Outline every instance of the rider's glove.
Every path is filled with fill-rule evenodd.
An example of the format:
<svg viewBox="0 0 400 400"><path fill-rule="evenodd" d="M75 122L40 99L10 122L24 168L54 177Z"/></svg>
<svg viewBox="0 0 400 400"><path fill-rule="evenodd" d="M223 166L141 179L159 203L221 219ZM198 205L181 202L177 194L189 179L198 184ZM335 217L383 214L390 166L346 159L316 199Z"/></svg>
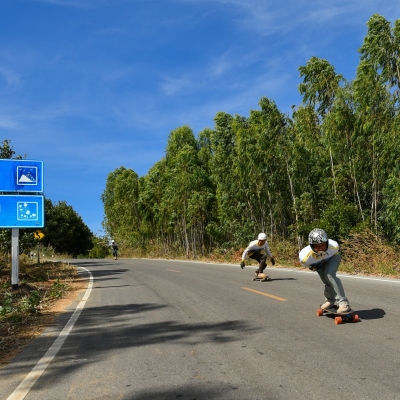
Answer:
<svg viewBox="0 0 400 400"><path fill-rule="evenodd" d="M243 260L240 264L240 266L242 269L245 268L245 263Z"/></svg>
<svg viewBox="0 0 400 400"><path fill-rule="evenodd" d="M271 261L272 265L275 265L275 260L272 256Z"/></svg>

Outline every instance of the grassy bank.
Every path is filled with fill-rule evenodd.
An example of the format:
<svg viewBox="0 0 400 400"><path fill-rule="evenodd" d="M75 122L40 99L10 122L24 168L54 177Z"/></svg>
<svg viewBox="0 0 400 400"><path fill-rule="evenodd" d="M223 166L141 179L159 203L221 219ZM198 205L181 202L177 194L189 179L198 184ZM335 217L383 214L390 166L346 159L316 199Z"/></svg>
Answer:
<svg viewBox="0 0 400 400"><path fill-rule="evenodd" d="M0 262L0 365L4 365L20 348L34 337L40 334L43 328L54 319L56 312L52 309L56 301L65 297L77 288L78 275L76 267L62 262L44 262L39 264L23 260L20 265L19 286L18 290L12 290L11 283L11 270L8 259L4 255Z"/></svg>

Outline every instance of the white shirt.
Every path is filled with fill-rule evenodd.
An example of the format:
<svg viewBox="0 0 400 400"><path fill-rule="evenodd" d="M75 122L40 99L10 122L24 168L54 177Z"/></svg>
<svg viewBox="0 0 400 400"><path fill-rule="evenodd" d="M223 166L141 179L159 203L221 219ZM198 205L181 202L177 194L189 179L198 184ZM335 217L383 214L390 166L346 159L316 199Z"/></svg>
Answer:
<svg viewBox="0 0 400 400"><path fill-rule="evenodd" d="M313 251L310 245L307 246L300 251L299 255L299 259L300 263L304 266L309 267L319 268L339 252L339 246L337 242L329 238L328 242L328 246L327 251L322 251L317 253Z"/></svg>
<svg viewBox="0 0 400 400"><path fill-rule="evenodd" d="M263 253L266 252L269 257L272 258L272 254L271 252L267 241L261 246L258 245L258 240L255 240L250 242L248 246L244 251L242 255L242 260L244 261L247 257L249 252L254 253L252 252L256 251Z"/></svg>

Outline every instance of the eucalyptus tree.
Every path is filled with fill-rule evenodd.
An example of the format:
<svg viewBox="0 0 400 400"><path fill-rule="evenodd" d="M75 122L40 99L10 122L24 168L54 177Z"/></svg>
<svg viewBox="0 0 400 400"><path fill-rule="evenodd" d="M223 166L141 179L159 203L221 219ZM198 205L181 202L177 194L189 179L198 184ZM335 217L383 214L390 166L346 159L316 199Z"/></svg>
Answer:
<svg viewBox="0 0 400 400"><path fill-rule="evenodd" d="M237 197L238 186L237 185L237 175L233 168L235 158L237 157L236 148L236 137L232 125L234 117L227 113L222 112L218 112L214 118L215 127L208 134L209 148L212 155L209 164L212 183L214 185L217 204L218 219L218 223L212 230L215 232L222 242L231 243L235 241L236 232L241 228L241 222L239 217L240 211L240 202Z"/></svg>
<svg viewBox="0 0 400 400"><path fill-rule="evenodd" d="M191 253L196 254L204 249L204 239L209 203L212 199L213 195L208 176L207 164L200 161L199 154L199 144L195 137L191 128L186 125L173 130L169 136L166 151L166 163L165 176L166 180L161 207L169 218L169 223L177 235L178 243L182 244L187 256Z"/></svg>
<svg viewBox="0 0 400 400"><path fill-rule="evenodd" d="M316 179L314 182L319 201L318 223L337 237L346 236L351 228L365 218L365 171L369 170L365 164L361 169L360 159L369 160L365 155L360 155L365 149L363 145L359 146L359 126L360 121L357 117L359 106L353 82L346 82L343 76L336 73L335 69L328 61L312 57L306 66L299 68L303 81L299 88L303 98L303 103L315 109L318 120L316 128L319 132L319 154L313 154L313 160L319 162L321 174L319 176L318 187Z"/></svg>
<svg viewBox="0 0 400 400"><path fill-rule="evenodd" d="M104 207L105 214L103 224L104 228L111 236L120 241L127 240L130 234L138 231L140 227L141 217L138 203L139 195L139 188L138 175L132 170L121 166L107 176L106 187L101 197Z"/></svg>
<svg viewBox="0 0 400 400"><path fill-rule="evenodd" d="M361 60L357 70L357 75L354 81L354 94L357 107L357 140L360 170L364 172L365 204L369 205L371 226L376 232L378 228L378 224L382 193L387 176L398 168L399 156L398 146L399 132L394 121L398 118L398 91L390 91L394 85L398 86L399 80L398 70L399 66L400 42L397 37L399 24L396 20L394 34L392 34L389 22L375 13L368 22L368 31L363 44L359 50L361 54Z"/></svg>
<svg viewBox="0 0 400 400"><path fill-rule="evenodd" d="M313 57L303 66L299 67L300 75L304 80L299 86L299 90L303 97L303 104L310 106L316 110L321 125L322 125L324 117L330 110L335 100L336 94L344 77L336 73L335 69L327 60ZM335 171L335 164L332 152L332 141L327 134L325 140L329 153L333 187L335 197L337 197L337 193ZM322 127L321 128L321 134L324 134Z"/></svg>
<svg viewBox="0 0 400 400"><path fill-rule="evenodd" d="M264 97L259 102L261 110L252 110L248 119L236 117L233 122L233 127L236 133L236 150L237 156L234 160L234 168L238 178L239 197L243 198L243 204L245 208L241 214L245 219L242 224L249 220L251 228L251 235L261 230L270 232L271 235L277 234L283 236L285 229L282 219L285 214L284 210L287 197L287 185L284 160L280 148L282 142L280 137L285 135L286 120L273 101Z"/></svg>
<svg viewBox="0 0 400 400"><path fill-rule="evenodd" d="M327 60L318 58L314 56L304 65L299 67L300 77L303 78L303 82L299 86L300 95L303 95L303 104L309 105L316 110L319 115L324 116L333 104L335 98L336 92L339 87L340 83L343 79L342 75L336 73L335 69Z"/></svg>
<svg viewBox="0 0 400 400"><path fill-rule="evenodd" d="M323 129L330 141L335 159L335 186L337 189L334 205L330 208L332 212L336 210L337 218L336 216L337 223L342 223L342 227L334 232L339 236L345 236L349 229L357 223L365 220L364 213L364 208L361 197L363 190L362 180L363 176L359 168L359 150L357 149L356 108L354 97L353 85L347 82L344 87L337 90L335 100L329 112L325 117L323 123ZM332 184L332 179L326 179L327 185Z"/></svg>
<svg viewBox="0 0 400 400"><path fill-rule="evenodd" d="M289 186L291 198L291 208L295 218L290 229L295 233L299 247L303 246L304 237L309 231L313 224L320 219L324 208L327 202L331 200L331 197L327 197L322 191L323 186L326 178L326 169L329 164L329 157L324 143L318 118L315 110L309 106L299 106L293 113L291 121L287 129L287 138L282 146L285 156L286 172L289 182Z"/></svg>
<svg viewBox="0 0 400 400"><path fill-rule="evenodd" d="M367 23L368 31L363 44L358 51L361 53L361 60L372 66L378 73L382 81L387 83L391 87L396 87L400 90L400 19L396 20L393 27L384 17L378 14L374 14Z"/></svg>
<svg viewBox="0 0 400 400"><path fill-rule="evenodd" d="M165 240L168 227L168 216L164 215L163 199L166 185L167 185L166 172L166 158L164 157L153 165L145 176L139 179L139 198L138 202L141 215L140 238L140 246L145 248L150 242L154 241L158 242L160 239L164 244L164 252L167 252L167 241Z"/></svg>

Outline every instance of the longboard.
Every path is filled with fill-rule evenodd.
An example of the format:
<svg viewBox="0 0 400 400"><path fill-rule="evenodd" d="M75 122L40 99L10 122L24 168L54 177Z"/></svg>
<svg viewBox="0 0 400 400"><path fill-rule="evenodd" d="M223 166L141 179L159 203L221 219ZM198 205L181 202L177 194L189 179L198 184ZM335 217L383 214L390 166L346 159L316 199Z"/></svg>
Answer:
<svg viewBox="0 0 400 400"><path fill-rule="evenodd" d="M267 281L271 281L272 279L267 275L263 273L259 273L257 277L253 277L252 280L254 281L258 281L262 282Z"/></svg>
<svg viewBox="0 0 400 400"><path fill-rule="evenodd" d="M330 314L335 316L334 318L335 324L341 324L345 322L357 322L361 320L357 314L356 315L354 310L350 309L349 311L342 313L338 313L338 306L334 306L327 309L323 309L319 308L316 312L317 316L321 316L325 314Z"/></svg>

